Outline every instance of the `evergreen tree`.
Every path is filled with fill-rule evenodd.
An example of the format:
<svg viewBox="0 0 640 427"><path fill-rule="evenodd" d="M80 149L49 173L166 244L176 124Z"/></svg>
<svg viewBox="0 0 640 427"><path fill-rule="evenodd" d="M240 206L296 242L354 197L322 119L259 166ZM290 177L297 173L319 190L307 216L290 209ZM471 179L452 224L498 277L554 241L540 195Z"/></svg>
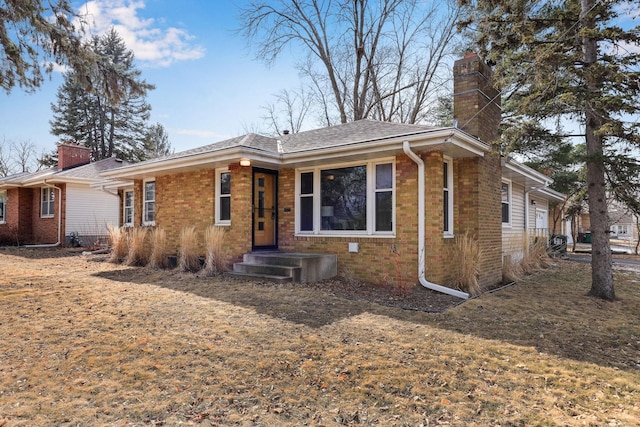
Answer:
<svg viewBox="0 0 640 427"><path fill-rule="evenodd" d="M173 154L169 140L169 139L164 127L159 123L155 123L147 128L147 130L144 141L143 146L144 155L145 159L151 159Z"/></svg>
<svg viewBox="0 0 640 427"><path fill-rule="evenodd" d="M630 28L631 19L624 23L626 5L637 10L640 1L619 2L596 0L559 0L555 1L517 0L477 0L475 16L466 24L474 27L480 52L487 60L496 64L495 72L502 91L504 108L513 123L532 123L538 135L537 141L546 141L547 146L554 146L563 136L560 127L543 126L554 118L558 124L566 120L574 120L581 124L586 151L587 194L591 224L592 246L592 283L589 294L607 300L615 299L609 238L606 174L608 167L622 146L640 146L639 124L626 118L639 112L640 106L637 100L640 93L638 68L640 57L637 47L640 43L640 27ZM523 144L522 150L526 151L535 145Z"/></svg>
<svg viewBox="0 0 640 427"><path fill-rule="evenodd" d="M78 70L85 70L85 65L92 60L91 52L84 48L72 21L77 17L68 0L55 0L44 2L40 0L3 0L0 5L0 87L8 93L16 85L28 91L34 91L44 80L43 71L51 73L52 67L50 60L61 65L68 65Z"/></svg>
<svg viewBox="0 0 640 427"><path fill-rule="evenodd" d="M53 118L50 122L52 134L83 144L92 149L92 159L98 160L114 156L132 162L146 159L144 146L148 119L151 107L146 103L146 93L155 87L140 78L141 72L135 68L133 52L127 49L121 37L113 30L100 37L96 36L90 42L91 48L99 59L92 71L92 89L87 91L75 71L68 72L57 94L57 104L52 104ZM113 88L118 88L116 94Z"/></svg>

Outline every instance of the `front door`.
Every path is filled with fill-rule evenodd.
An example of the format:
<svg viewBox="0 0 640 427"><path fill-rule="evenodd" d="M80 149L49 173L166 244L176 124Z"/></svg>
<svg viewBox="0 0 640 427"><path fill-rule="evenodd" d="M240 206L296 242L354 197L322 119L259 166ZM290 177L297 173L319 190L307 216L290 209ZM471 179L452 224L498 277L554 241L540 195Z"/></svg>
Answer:
<svg viewBox="0 0 640 427"><path fill-rule="evenodd" d="M254 169L253 176L253 245L254 249L277 249L277 172L264 170Z"/></svg>

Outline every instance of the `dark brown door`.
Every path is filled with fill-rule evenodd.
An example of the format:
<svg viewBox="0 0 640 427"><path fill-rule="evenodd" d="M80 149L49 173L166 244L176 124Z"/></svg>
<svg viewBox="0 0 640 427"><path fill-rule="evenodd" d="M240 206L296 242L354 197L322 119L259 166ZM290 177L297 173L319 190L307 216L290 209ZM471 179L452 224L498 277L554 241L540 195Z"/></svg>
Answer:
<svg viewBox="0 0 640 427"><path fill-rule="evenodd" d="M277 181L275 173L263 171L254 171L253 186L253 244L254 248L274 248L277 246L276 229L277 220L276 191Z"/></svg>

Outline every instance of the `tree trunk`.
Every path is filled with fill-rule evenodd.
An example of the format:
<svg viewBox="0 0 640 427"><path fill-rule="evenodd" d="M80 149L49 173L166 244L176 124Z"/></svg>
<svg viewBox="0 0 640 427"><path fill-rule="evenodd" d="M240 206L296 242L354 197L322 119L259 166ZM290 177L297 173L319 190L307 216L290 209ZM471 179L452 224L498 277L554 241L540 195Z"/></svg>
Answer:
<svg viewBox="0 0 640 427"><path fill-rule="evenodd" d="M587 90L587 99L585 105L585 125L587 160L587 171L588 201L591 227L592 249L592 283L589 295L611 301L615 300L614 286L612 270L612 259L609 238L609 232L608 209L606 196L605 175L603 156L603 137L596 131L600 129L605 112L598 110L593 101L598 95L599 85L592 66L597 61L597 44L594 38L585 35L582 39L584 58L585 75ZM581 0L583 26L588 29L593 29L595 25L593 20L588 17L595 0Z"/></svg>

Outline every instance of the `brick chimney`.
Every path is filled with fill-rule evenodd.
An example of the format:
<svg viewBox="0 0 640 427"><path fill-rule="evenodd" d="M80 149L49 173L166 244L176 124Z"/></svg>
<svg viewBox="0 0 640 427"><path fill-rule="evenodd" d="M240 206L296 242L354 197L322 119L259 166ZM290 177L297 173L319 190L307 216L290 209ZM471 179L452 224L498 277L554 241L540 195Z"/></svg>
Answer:
<svg viewBox="0 0 640 427"><path fill-rule="evenodd" d="M493 87L493 74L489 66L483 62L477 53L469 53L454 63L453 71L454 79L454 119L457 123L457 127L487 143L493 143L498 137L498 132L501 119L500 93Z"/></svg>
<svg viewBox="0 0 640 427"><path fill-rule="evenodd" d="M81 145L73 143L59 143L57 148L58 152L58 170L63 170L78 166L84 165L90 163L91 149Z"/></svg>

